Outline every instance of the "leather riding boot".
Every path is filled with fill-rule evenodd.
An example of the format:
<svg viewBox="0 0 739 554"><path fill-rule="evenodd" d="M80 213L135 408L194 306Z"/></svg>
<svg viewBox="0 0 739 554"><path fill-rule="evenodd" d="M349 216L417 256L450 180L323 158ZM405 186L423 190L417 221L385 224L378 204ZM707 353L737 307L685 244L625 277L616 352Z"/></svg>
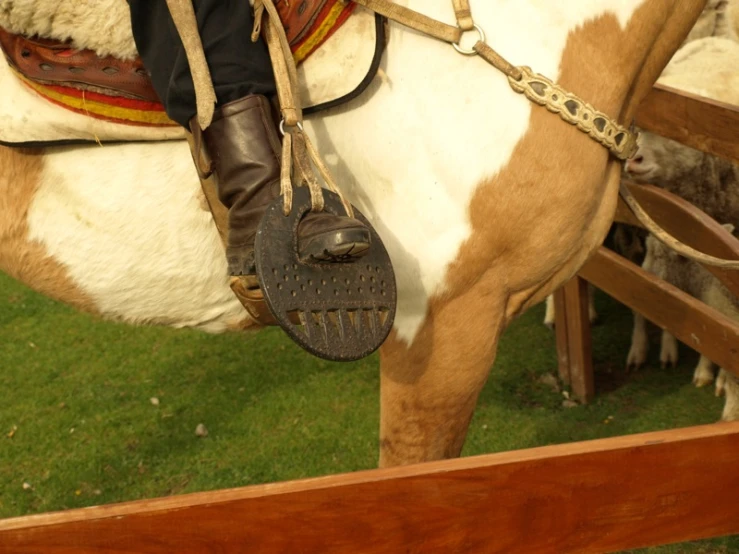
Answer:
<svg viewBox="0 0 739 554"><path fill-rule="evenodd" d="M268 99L260 95L250 95L217 108L211 124L202 134L202 139L213 163L220 201L228 208L228 221L227 254L229 273L234 276L256 274L254 242L258 226L267 207L280 193L280 174L281 144ZM298 251L301 258L321 262L350 261L367 253L370 245L370 232L360 221L344 216L338 216L324 212L309 212L302 220L298 230Z"/></svg>

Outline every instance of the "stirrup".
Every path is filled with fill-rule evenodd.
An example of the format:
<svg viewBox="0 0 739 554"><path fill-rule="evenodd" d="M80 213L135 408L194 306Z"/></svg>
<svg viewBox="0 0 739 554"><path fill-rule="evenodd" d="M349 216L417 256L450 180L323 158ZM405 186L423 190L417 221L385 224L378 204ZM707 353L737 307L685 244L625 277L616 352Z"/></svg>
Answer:
<svg viewBox="0 0 739 554"><path fill-rule="evenodd" d="M257 277L268 307L277 322L290 338L310 353L330 361L352 361L370 355L384 342L392 328L396 310L397 294L394 273L389 256L378 234L363 215L355 207L355 216L371 230L372 242L369 253L360 260L352 263L318 263L301 260L298 254L297 241L298 226L302 218L312 207L308 187L295 188L291 213L286 217L283 212L283 198L279 197L270 204L259 226L255 242ZM325 211L339 216L345 213L339 197L330 191L324 190Z"/></svg>

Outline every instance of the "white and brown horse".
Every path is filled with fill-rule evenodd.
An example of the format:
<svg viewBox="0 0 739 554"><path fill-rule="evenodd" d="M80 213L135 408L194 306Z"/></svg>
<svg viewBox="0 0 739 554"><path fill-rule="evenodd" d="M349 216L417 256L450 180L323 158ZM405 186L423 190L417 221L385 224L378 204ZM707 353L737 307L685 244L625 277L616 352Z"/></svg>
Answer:
<svg viewBox="0 0 739 554"><path fill-rule="evenodd" d="M512 91L505 77L479 59L461 58L452 48L391 23L389 42L382 68L387 79L377 79L366 96L309 122L309 130L350 200L373 221L388 248L397 273L399 303L395 329L381 351L381 465L405 464L459 455L476 400L492 366L499 336L509 322L573 275L604 238L614 215L621 167L607 150L573 127ZM91 312L129 322L198 327L210 331L247 328L249 321L228 287L223 251L210 214L206 211L186 143L172 142L18 150L0 147L0 269L45 294ZM474 16L494 48L516 65L528 65L622 122L627 122L700 13L705 1L667 0L487 0L472 3ZM401 3L445 22L454 20L450 0L406 0Z"/></svg>

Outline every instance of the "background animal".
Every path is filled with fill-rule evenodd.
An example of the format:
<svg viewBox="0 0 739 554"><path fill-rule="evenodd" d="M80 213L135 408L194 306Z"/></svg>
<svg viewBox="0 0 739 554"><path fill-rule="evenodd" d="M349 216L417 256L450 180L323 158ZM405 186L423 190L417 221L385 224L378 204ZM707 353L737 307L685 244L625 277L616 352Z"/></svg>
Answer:
<svg viewBox="0 0 739 554"><path fill-rule="evenodd" d="M739 165L714 155L707 154L674 141L648 132L641 132L639 148L635 156L625 163L626 176L638 183L651 184L661 187L685 199L708 214L717 221L739 227Z"/></svg>
<svg viewBox="0 0 739 554"><path fill-rule="evenodd" d="M713 155L707 154L655 134L642 132L640 136L640 145L636 155L625 164L627 175L636 182L657 185L687 200L727 227L731 232L739 226L739 165ZM642 267L727 315L737 319L736 298L714 277L702 267L679 256L651 236L646 240L646 256ZM640 367L646 360L648 348L645 319L635 312L632 343L627 359L627 367ZM671 334L662 332L660 360L663 365L675 365L678 358L677 341ZM712 362L702 355L695 371L693 381L698 387L713 382ZM739 415L737 410L728 406L735 406L734 387L728 394L723 418L733 418ZM725 382L734 382L734 377L727 374L717 385L717 392L723 391Z"/></svg>
<svg viewBox="0 0 739 554"><path fill-rule="evenodd" d="M724 287L719 280L698 264L680 256L650 235L646 241L646 257L642 267L662 279L672 284L729 317L739 322L739 299ZM722 369L720 377L716 383L716 394L726 393L726 399L722 419L727 420L739 419L739 390L736 377ZM626 365L640 367L646 360L649 347L645 318L635 312L632 341ZM664 330L661 336L660 360L663 366L676 365L678 360L678 344L676 338ZM713 363L702 355L694 372L693 383L700 388L714 381ZM734 225L725 225L729 231L734 231Z"/></svg>

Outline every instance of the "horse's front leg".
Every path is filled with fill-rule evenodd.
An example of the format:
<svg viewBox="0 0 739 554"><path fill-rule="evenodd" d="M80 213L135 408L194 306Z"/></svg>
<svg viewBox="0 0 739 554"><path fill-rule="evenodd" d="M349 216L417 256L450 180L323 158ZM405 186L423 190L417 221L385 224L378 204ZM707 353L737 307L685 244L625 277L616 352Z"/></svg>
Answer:
<svg viewBox="0 0 739 554"><path fill-rule="evenodd" d="M505 296L484 280L453 300L436 300L431 303L425 323L410 345L393 334L381 350L381 401L380 466L384 467L429 461L459 456L478 397L493 364L498 341L505 317Z"/></svg>

